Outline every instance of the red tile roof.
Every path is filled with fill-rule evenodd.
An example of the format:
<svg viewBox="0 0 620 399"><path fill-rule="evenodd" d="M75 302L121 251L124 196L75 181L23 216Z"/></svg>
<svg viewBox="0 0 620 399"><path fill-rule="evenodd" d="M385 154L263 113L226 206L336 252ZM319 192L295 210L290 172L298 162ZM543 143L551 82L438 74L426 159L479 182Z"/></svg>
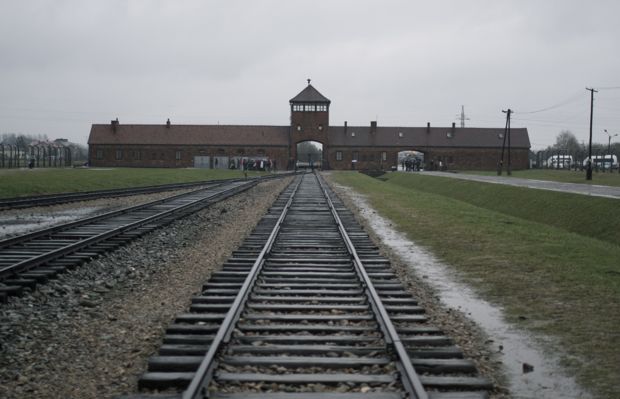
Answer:
<svg viewBox="0 0 620 399"><path fill-rule="evenodd" d="M504 132L504 128L462 128L442 127L432 127L428 129L424 127L387 127L377 126L376 133L372 134L370 126L347 126L346 134L343 126L329 126L330 146L394 146L401 147L406 146L419 148L424 147L496 148L502 146L502 136ZM531 148L527 128L512 128L511 133L511 148Z"/></svg>
<svg viewBox="0 0 620 399"><path fill-rule="evenodd" d="M271 145L288 146L289 126L260 126L238 125L172 125L168 127L164 125L118 124L114 132L110 124L92 124L88 144L117 144L134 145L138 144L161 145L249 145L253 146L260 145Z"/></svg>

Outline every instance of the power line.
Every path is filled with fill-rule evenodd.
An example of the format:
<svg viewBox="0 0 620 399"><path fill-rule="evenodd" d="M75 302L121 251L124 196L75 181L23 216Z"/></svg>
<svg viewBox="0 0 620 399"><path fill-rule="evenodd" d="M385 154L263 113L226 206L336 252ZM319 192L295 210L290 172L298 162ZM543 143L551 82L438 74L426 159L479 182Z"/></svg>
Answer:
<svg viewBox="0 0 620 399"><path fill-rule="evenodd" d="M513 112L517 114L531 114L543 112L558 108L576 101L583 98L581 92L577 94L576 94L568 99L554 105L540 109L532 111L520 112Z"/></svg>

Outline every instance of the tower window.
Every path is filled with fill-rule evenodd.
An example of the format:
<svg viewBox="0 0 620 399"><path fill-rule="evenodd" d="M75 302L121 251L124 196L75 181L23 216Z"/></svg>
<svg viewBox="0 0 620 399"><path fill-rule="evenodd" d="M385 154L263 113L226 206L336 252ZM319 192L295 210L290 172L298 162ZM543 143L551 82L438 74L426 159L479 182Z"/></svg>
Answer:
<svg viewBox="0 0 620 399"><path fill-rule="evenodd" d="M316 108L317 111L327 111L327 105L317 105Z"/></svg>
<svg viewBox="0 0 620 399"><path fill-rule="evenodd" d="M307 104L305 106L305 111L309 111L310 112L315 111L315 105Z"/></svg>

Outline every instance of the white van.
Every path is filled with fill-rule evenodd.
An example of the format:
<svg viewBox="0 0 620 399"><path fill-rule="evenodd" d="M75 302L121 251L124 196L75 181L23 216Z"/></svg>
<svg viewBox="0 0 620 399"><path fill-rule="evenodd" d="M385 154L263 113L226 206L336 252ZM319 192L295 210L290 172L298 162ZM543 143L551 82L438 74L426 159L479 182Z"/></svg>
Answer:
<svg viewBox="0 0 620 399"><path fill-rule="evenodd" d="M609 155L596 155L592 156L592 163L593 161L592 167L594 168L598 165L599 168L604 169L617 169L619 164L618 165L618 160L616 155L612 155L608 154ZM590 158L586 158L583 163L584 167L587 167L588 159Z"/></svg>
<svg viewBox="0 0 620 399"><path fill-rule="evenodd" d="M550 168L557 168L561 169L566 168L570 168L573 163L573 157L570 155L554 155L550 157L549 157L547 161L547 167Z"/></svg>

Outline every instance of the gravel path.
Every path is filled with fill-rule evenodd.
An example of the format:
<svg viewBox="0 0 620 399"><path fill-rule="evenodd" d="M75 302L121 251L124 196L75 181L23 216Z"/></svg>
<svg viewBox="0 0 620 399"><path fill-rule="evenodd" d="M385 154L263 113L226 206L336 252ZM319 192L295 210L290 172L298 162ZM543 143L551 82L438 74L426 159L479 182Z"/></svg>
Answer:
<svg viewBox="0 0 620 399"><path fill-rule="evenodd" d="M186 311L192 295L200 292L200 287L242 241L264 214L280 192L291 180L288 178L262 183L248 191L146 236L114 252L64 274L30 294L12 300L10 304L0 307L0 398L106 398L136 391L138 377L145 371L148 357L155 354L160 345L164 330L177 314Z"/></svg>

